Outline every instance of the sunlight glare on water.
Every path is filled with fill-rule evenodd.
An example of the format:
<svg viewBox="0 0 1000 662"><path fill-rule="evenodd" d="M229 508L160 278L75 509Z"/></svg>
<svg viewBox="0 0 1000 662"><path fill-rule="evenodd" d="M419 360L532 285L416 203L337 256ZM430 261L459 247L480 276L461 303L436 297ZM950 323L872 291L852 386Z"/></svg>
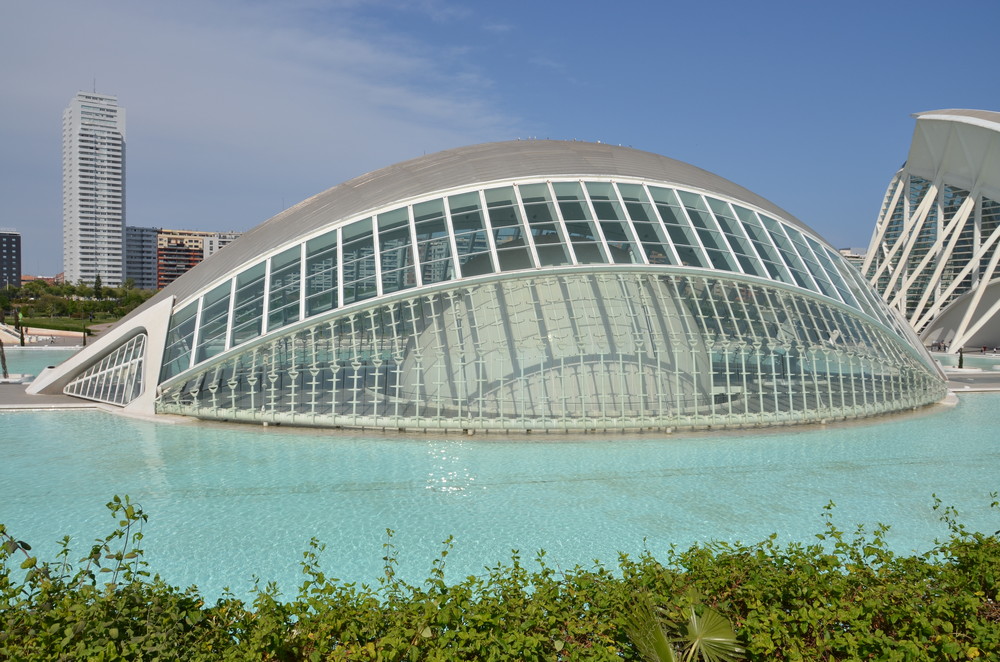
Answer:
<svg viewBox="0 0 1000 662"><path fill-rule="evenodd" d="M823 527L823 507L832 499L838 526L890 524L889 542L898 552L926 551L948 532L932 508L933 494L959 510L968 526L991 533L1000 527L988 495L997 489L998 450L992 429L1000 394L965 395L957 407L938 406L917 414L835 426L788 428L751 432L667 435L563 437L559 435L446 437L436 434L375 434L234 425L149 423L91 411L0 413L0 521L44 556L52 556L62 535L71 534L80 557L92 540L115 526L103 505L115 494L132 496L150 516L144 544L152 570L178 586L196 585L212 600L226 587L245 597L255 575L292 594L303 578L298 563L312 536L327 544L322 569L341 580L374 583L382 573L386 528L394 530L402 577L415 582L423 580L449 535L456 539L445 570L454 581L510 558L512 548L529 558L544 548L549 562L563 568L598 560L614 566L619 552L639 553L712 540L758 542L775 531L782 541L812 542Z"/></svg>

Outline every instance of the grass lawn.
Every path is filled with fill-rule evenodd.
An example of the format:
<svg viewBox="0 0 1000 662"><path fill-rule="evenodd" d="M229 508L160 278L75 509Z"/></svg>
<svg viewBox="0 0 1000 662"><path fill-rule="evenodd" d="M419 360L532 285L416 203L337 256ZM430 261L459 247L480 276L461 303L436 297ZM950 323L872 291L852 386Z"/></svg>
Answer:
<svg viewBox="0 0 1000 662"><path fill-rule="evenodd" d="M56 317L50 318L46 317L36 318L25 317L20 321L23 327L35 329L45 329L82 332L85 324L88 327L98 324L111 323L119 319L111 316L95 316L94 320L84 319L78 319L66 317Z"/></svg>

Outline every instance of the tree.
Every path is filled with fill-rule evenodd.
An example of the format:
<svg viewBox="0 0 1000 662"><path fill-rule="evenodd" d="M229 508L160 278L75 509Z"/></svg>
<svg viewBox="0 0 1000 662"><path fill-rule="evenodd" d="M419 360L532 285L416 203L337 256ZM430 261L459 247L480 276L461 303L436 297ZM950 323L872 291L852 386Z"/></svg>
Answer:
<svg viewBox="0 0 1000 662"><path fill-rule="evenodd" d="M96 274L94 281L94 297L100 301L103 297L103 293L102 282L100 274Z"/></svg>

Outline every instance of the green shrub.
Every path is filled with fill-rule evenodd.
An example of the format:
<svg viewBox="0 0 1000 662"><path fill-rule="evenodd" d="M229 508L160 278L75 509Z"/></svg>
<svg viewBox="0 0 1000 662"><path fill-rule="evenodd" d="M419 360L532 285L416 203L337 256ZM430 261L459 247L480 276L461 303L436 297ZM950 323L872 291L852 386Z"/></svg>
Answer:
<svg viewBox="0 0 1000 662"><path fill-rule="evenodd" d="M425 581L415 586L399 578L391 531L385 544L384 575L371 585L348 584L326 576L317 560L323 544L314 540L302 556L303 582L294 597L282 600L274 584L259 584L249 604L230 595L206 605L196 588L181 590L151 574L140 549L146 513L127 498L114 498L108 505L118 524L111 534L96 541L87 555L74 563L67 538L55 560L43 562L0 524L0 659L29 660L640 660L644 652L630 639L647 606L668 632L682 632L693 617L717 613L731 623L748 660L995 660L1000 649L1000 542L995 535L966 532L952 509L942 509L942 517L951 527L951 537L923 555L897 556L885 545L885 527L847 534L832 524L832 503L816 543L779 545L774 536L752 546L717 542L669 552L660 561L647 553L634 558L622 554L613 570L600 565L557 572L540 551L528 568L519 555L457 582L445 581L445 566L453 542L446 540Z"/></svg>

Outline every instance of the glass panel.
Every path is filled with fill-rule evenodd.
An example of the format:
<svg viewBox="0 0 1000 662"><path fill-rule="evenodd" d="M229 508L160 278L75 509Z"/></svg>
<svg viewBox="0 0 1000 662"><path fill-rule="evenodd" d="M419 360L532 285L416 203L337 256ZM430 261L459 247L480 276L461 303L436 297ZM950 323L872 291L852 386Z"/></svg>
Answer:
<svg viewBox="0 0 1000 662"><path fill-rule="evenodd" d="M263 262L239 274L236 278L236 289L233 313L234 317L231 335L231 344L235 346L261 335L262 327L265 267Z"/></svg>
<svg viewBox="0 0 1000 662"><path fill-rule="evenodd" d="M452 263L450 259L451 255L451 243L445 232L443 236L419 243L417 249L421 267L421 271L424 284L440 282L454 278ZM430 237L437 233L430 233Z"/></svg>
<svg viewBox="0 0 1000 662"><path fill-rule="evenodd" d="M556 220L555 212L551 202L546 184L529 184L518 187L520 192L529 225L533 226L540 223L550 223Z"/></svg>
<svg viewBox="0 0 1000 662"><path fill-rule="evenodd" d="M513 187L499 187L501 188L488 189L484 192L487 203L487 207L491 210L496 207L512 206L516 205L516 199Z"/></svg>
<svg viewBox="0 0 1000 662"><path fill-rule="evenodd" d="M791 242L785 235L778 221L761 214L761 221L778 250L783 262L788 265L791 275L798 286L815 291L819 291L808 275L805 267L794 248Z"/></svg>
<svg viewBox="0 0 1000 662"><path fill-rule="evenodd" d="M412 254L412 249L408 241L405 245L401 245L397 248L388 250L383 248L381 252L381 260L383 293L389 293L415 286L416 282Z"/></svg>
<svg viewBox="0 0 1000 662"><path fill-rule="evenodd" d="M486 274L494 271L489 249L488 237L485 231L467 233L456 237L456 242L461 270L463 277Z"/></svg>
<svg viewBox="0 0 1000 662"><path fill-rule="evenodd" d="M567 222L566 227L569 234L570 238L573 243L588 243L599 242L600 238L592 222Z"/></svg>
<svg viewBox="0 0 1000 662"><path fill-rule="evenodd" d="M166 380L189 368L197 310L197 301L194 301L173 315L167 334L160 378L161 382Z"/></svg>
<svg viewBox="0 0 1000 662"><path fill-rule="evenodd" d="M664 205L664 206L681 207L673 190L654 186L649 186L649 192L657 206Z"/></svg>
<svg viewBox="0 0 1000 662"><path fill-rule="evenodd" d="M225 350L225 338L228 319L230 296L232 281L228 281L204 294L195 363L199 363L221 353Z"/></svg>
<svg viewBox="0 0 1000 662"><path fill-rule="evenodd" d="M497 252L500 270L504 272L518 270L529 269L534 267L530 254L526 248L520 247L503 250L498 250Z"/></svg>
<svg viewBox="0 0 1000 662"><path fill-rule="evenodd" d="M414 218L416 222L438 218L443 218L444 214L443 199L435 199L414 205Z"/></svg>
<svg viewBox="0 0 1000 662"><path fill-rule="evenodd" d="M453 229L456 236L469 232L476 232L484 229L484 225L477 192L473 192L449 197L448 200Z"/></svg>
<svg viewBox="0 0 1000 662"><path fill-rule="evenodd" d="M308 241L306 247L306 315L311 316L333 309L337 307L337 231L333 231Z"/></svg>
<svg viewBox="0 0 1000 662"><path fill-rule="evenodd" d="M603 253L603 249L600 244L601 238L594 223L581 186L578 182L557 182L553 185L560 211L563 217L569 240L573 245L573 249L578 263L584 264L607 263L608 259Z"/></svg>
<svg viewBox="0 0 1000 662"><path fill-rule="evenodd" d="M603 182L587 182L586 187L591 199L596 214L599 219L606 220L624 220L623 214L612 184Z"/></svg>
<svg viewBox="0 0 1000 662"><path fill-rule="evenodd" d="M651 206L647 197L644 189L641 185L620 183L617 185L625 204L625 206L630 218L636 222L652 222L656 218L652 211Z"/></svg>
<svg viewBox="0 0 1000 662"><path fill-rule="evenodd" d="M553 235L548 235L540 239L544 240L549 237L553 237L552 243L540 243L536 238L536 250L539 260L541 266L553 266L567 264L570 262L565 246L561 243L556 243L559 239Z"/></svg>
<svg viewBox="0 0 1000 662"><path fill-rule="evenodd" d="M427 284L446 281L450 280L454 278L453 270L454 266L451 259L444 259L433 261L426 261L421 259L421 271L423 282Z"/></svg>
<svg viewBox="0 0 1000 662"><path fill-rule="evenodd" d="M378 215L380 261L381 261L383 293L389 293L412 287L416 284L416 280L413 262L408 209L404 207Z"/></svg>
<svg viewBox="0 0 1000 662"><path fill-rule="evenodd" d="M612 254L613 261L616 263L631 263L642 261L634 253L634 248L630 240L624 223L611 221L601 221L600 225Z"/></svg>
<svg viewBox="0 0 1000 662"><path fill-rule="evenodd" d="M490 189L485 191L490 222L493 228L494 240L498 251L508 248L521 248L517 253L519 257L511 257L501 258L501 271L514 269L527 268L533 265L521 266L504 266L504 264L511 265L521 265L520 254L529 255L523 248L525 244L519 210L514 205L514 194L512 186L495 189Z"/></svg>
<svg viewBox="0 0 1000 662"><path fill-rule="evenodd" d="M763 261L768 273L772 278L787 283L794 282L783 263L764 228L760 223L755 213L743 207L734 206L736 212L742 223L742 227L748 236L757 253Z"/></svg>
<svg viewBox="0 0 1000 662"><path fill-rule="evenodd" d="M299 320L299 308L301 265L301 246L295 246L271 258L271 263L268 323L267 327L269 331Z"/></svg>
<svg viewBox="0 0 1000 662"><path fill-rule="evenodd" d="M585 201L582 188L578 182L555 182L553 186L564 221L585 221L592 220L589 209Z"/></svg>
<svg viewBox="0 0 1000 662"><path fill-rule="evenodd" d="M382 213L378 215L378 225L380 234L392 230L406 229L409 219L408 209L404 207L387 212Z"/></svg>
<svg viewBox="0 0 1000 662"><path fill-rule="evenodd" d="M343 289L344 305L375 296L377 292L376 281L376 270L372 232L372 219L368 218L350 224L342 229Z"/></svg>

